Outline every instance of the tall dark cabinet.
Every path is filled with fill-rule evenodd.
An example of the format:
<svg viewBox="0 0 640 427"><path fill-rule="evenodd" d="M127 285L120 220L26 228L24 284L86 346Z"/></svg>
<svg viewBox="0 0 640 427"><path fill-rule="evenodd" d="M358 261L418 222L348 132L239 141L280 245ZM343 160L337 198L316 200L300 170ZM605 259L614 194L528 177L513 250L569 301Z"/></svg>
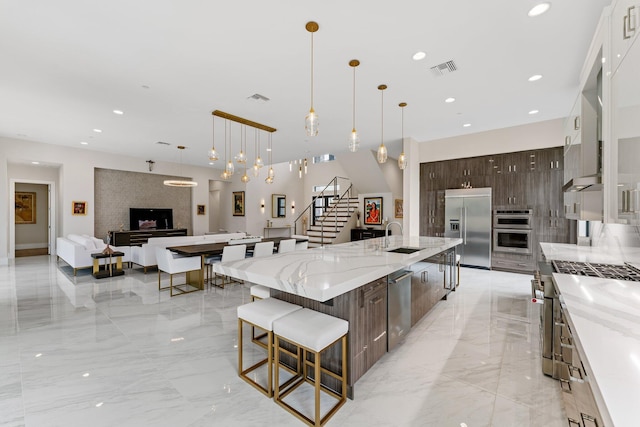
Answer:
<svg viewBox="0 0 640 427"><path fill-rule="evenodd" d="M539 241L568 243L570 238L570 221L564 217L562 185L563 185L563 147L552 148L524 151L435 162L422 163L420 173L421 188L420 193L420 235L442 237L444 233L444 200L445 190L468 187L478 188L485 187L492 187L492 209L520 209L529 208L533 210L534 220L532 229L534 253L528 256L492 252L492 261L494 267L514 270L529 271L535 268L538 257Z"/></svg>

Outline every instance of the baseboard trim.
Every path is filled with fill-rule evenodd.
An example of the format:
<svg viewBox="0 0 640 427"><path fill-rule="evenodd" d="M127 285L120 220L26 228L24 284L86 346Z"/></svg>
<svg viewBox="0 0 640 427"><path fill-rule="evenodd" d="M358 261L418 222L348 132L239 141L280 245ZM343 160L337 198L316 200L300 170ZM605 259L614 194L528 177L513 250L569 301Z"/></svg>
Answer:
<svg viewBox="0 0 640 427"><path fill-rule="evenodd" d="M15 249L15 250L34 249L48 248L48 244L45 242L46 243L41 243L21 244L16 244Z"/></svg>

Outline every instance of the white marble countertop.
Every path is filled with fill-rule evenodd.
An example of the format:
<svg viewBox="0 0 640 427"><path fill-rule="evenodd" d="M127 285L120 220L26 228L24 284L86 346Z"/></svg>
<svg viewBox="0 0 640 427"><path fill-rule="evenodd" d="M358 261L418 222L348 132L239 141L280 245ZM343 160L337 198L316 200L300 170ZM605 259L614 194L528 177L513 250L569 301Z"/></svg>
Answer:
<svg viewBox="0 0 640 427"><path fill-rule="evenodd" d="M638 426L637 408L640 391L640 282L624 281L554 273L553 277L568 318L576 346L589 376L592 389L605 425L626 426ZM558 260L616 264L628 263L640 266L640 248L579 246L570 244L539 243L547 261Z"/></svg>
<svg viewBox="0 0 640 427"><path fill-rule="evenodd" d="M295 294L319 301L325 301L343 294L384 276L462 243L461 239L429 237L389 236L389 246L384 248L384 238L377 238L285 253L257 259L249 258L238 261L212 264L215 272L253 283ZM415 247L421 250L410 254L393 253L387 251L398 247Z"/></svg>
<svg viewBox="0 0 640 427"><path fill-rule="evenodd" d="M574 261L598 263L619 264L627 263L640 264L640 247L600 246L602 247L583 246L579 246L572 244L550 243L542 243L541 241L540 246L546 259L549 261L553 260Z"/></svg>
<svg viewBox="0 0 640 427"><path fill-rule="evenodd" d="M553 276L565 307L569 323L574 336L574 340L590 380L591 386L605 425L614 425L618 427L638 425L638 407L640 392L640 282L633 282L553 273Z"/></svg>

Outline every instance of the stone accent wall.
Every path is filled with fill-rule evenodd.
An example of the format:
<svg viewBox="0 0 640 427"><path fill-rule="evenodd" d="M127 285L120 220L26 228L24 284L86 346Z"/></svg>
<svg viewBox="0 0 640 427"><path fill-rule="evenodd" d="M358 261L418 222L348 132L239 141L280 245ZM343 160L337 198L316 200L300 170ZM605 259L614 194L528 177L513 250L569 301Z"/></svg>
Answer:
<svg viewBox="0 0 640 427"><path fill-rule="evenodd" d="M108 231L119 230L121 223L124 230L129 230L129 208L173 208L173 228L187 228L188 234L192 234L191 212L192 208L192 190L188 188L167 187L162 182L168 179L184 179L173 176L95 168L94 172L95 198L95 214L94 233L96 237L105 239Z"/></svg>

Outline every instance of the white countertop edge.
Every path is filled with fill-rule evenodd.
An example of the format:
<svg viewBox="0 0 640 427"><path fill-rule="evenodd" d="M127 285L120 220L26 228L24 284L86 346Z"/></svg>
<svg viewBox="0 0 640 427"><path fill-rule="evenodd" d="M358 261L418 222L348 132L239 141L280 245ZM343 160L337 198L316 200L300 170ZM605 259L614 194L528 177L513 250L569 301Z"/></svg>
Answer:
<svg viewBox="0 0 640 427"><path fill-rule="evenodd" d="M249 258L237 261L213 264L213 271L238 279L306 297L318 301L325 301L343 294L389 274L458 245L463 240L446 238L389 236L389 246L384 248L384 238L379 238L333 245L305 250L296 251L257 259ZM419 251L409 254L391 253L387 251L401 246L420 247Z"/></svg>

